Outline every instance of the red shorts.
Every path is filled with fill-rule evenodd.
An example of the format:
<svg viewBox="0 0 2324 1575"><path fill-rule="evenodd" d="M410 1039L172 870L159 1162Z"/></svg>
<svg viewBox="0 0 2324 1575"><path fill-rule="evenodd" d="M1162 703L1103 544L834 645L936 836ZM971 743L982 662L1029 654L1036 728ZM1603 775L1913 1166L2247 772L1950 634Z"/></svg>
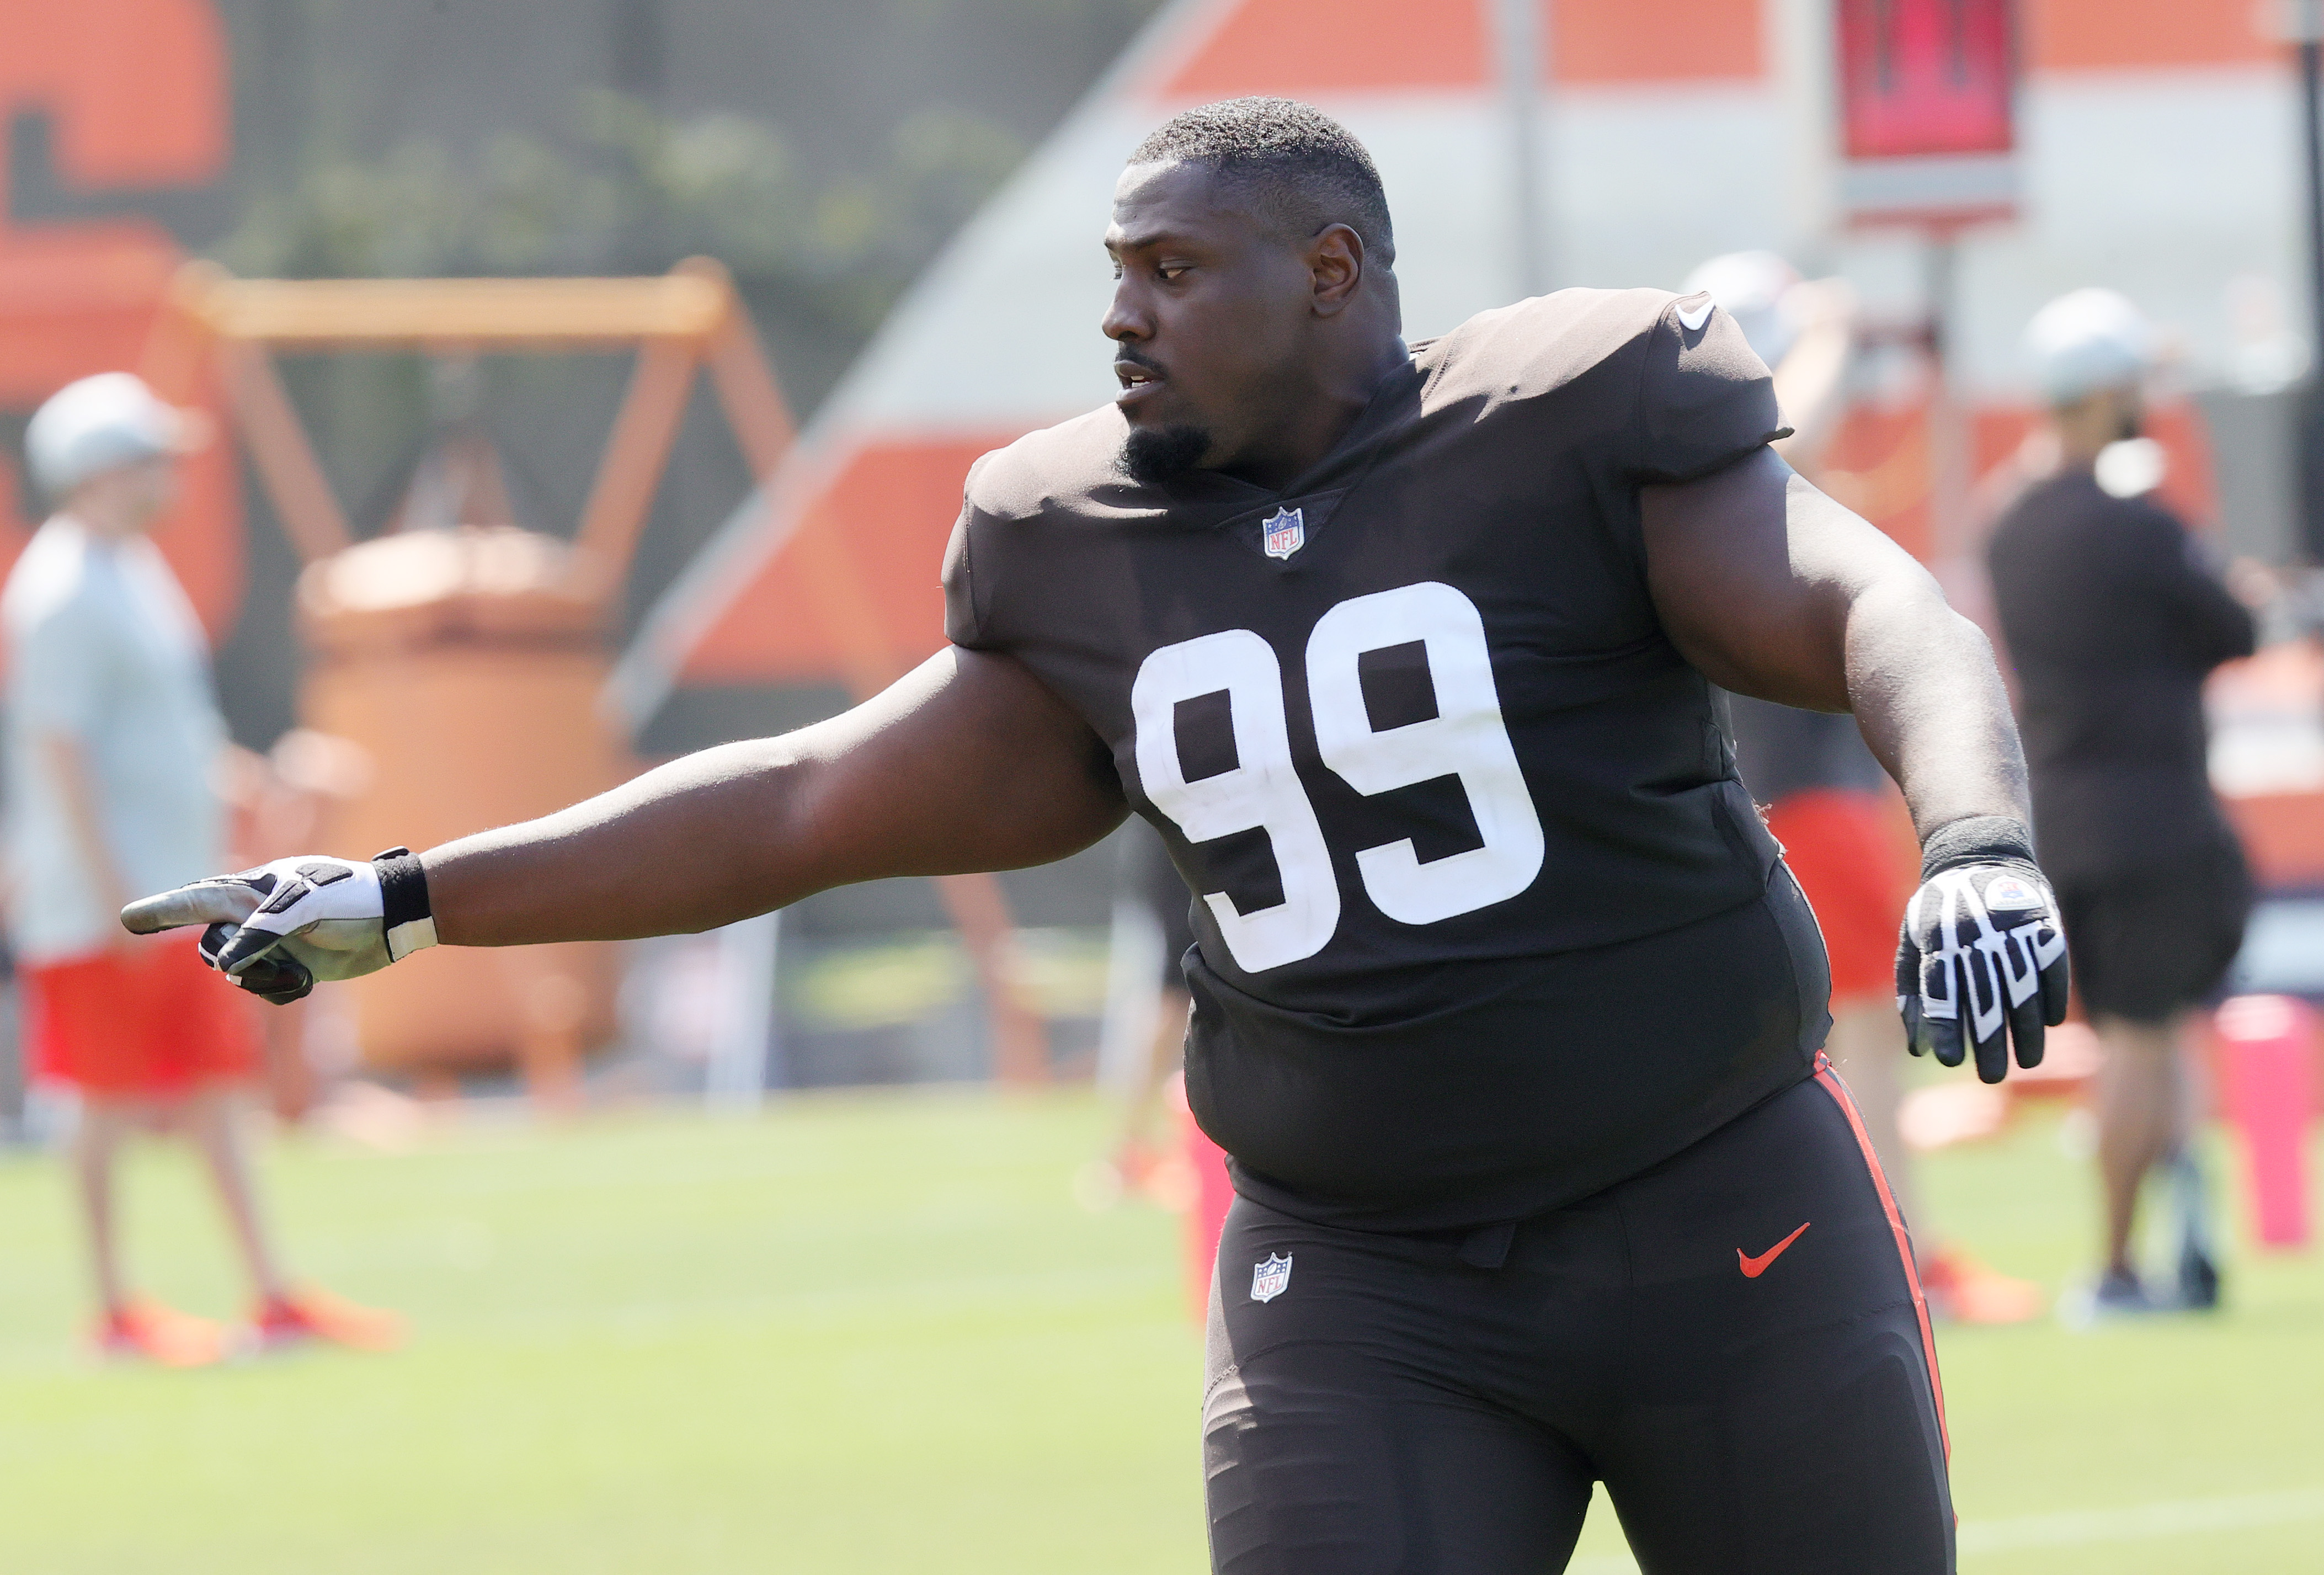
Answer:
<svg viewBox="0 0 2324 1575"><path fill-rule="evenodd" d="M1834 1006L1859 1004L1864 998L1890 999L1895 995L1895 960L1903 912L1917 885L1918 858L1897 807L1884 795L1844 790L1813 790L1785 797L1768 809L1766 818L1819 922L1830 958Z"/></svg>
<svg viewBox="0 0 2324 1575"><path fill-rule="evenodd" d="M35 1076L69 1082L88 1092L125 1096L174 1096L206 1082L246 1077L259 1063L259 1038L250 999L203 964L190 938L180 936L126 950L23 968L29 1063Z"/></svg>

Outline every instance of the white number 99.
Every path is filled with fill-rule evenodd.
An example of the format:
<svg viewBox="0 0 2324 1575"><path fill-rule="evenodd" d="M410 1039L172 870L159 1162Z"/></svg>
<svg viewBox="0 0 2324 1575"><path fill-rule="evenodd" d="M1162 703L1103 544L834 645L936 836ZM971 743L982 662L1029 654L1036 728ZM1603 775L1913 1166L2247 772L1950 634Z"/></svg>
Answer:
<svg viewBox="0 0 2324 1575"><path fill-rule="evenodd" d="M1367 894L1382 913L1405 924L1429 924L1513 897L1531 885L1544 862L1544 835L1501 715L1481 617L1472 602L1451 585L1428 581L1341 602L1319 619L1307 642L1305 666L1319 755L1328 767L1367 797L1452 774L1463 784L1480 846L1423 864L1408 838L1359 850L1354 857ZM1143 662L1132 688L1136 756L1146 794L1194 844L1256 828L1267 830L1280 876L1284 902L1244 915L1222 892L1204 895L1237 965L1253 974L1314 955L1335 932L1342 903L1319 823L1292 763L1279 665L1269 644L1251 630L1231 630L1156 650ZM1411 644L1423 645L1437 715L1375 731L1363 697L1359 660L1367 652ZM1176 705L1223 690L1229 698L1237 765L1188 783L1176 746Z"/></svg>

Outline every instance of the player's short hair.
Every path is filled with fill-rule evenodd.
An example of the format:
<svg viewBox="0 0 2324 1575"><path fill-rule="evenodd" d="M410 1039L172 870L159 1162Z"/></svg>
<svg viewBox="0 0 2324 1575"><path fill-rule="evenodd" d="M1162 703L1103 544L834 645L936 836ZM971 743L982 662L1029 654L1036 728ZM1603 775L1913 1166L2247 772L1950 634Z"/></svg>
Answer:
<svg viewBox="0 0 2324 1575"><path fill-rule="evenodd" d="M1198 107L1174 116L1145 138L1130 156L1130 163L1183 162L1208 166L1250 194L1267 218L1302 242L1334 223L1347 224L1381 263L1393 263L1394 243L1389 211L1378 170L1364 145L1336 121L1308 104L1278 97L1246 97Z"/></svg>

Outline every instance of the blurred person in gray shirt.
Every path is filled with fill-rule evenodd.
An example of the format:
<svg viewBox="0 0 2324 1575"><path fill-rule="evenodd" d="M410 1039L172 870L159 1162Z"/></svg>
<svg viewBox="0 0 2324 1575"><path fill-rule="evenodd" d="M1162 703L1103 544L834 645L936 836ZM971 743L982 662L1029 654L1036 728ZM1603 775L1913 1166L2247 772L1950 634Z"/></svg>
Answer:
<svg viewBox="0 0 2324 1575"><path fill-rule="evenodd" d="M2076 988L2104 1050L2098 1081L2099 1163L2106 1202L2106 1265L2093 1302L2103 1313L2216 1305L2218 1279L2207 1246L2194 1163L2186 1147L2194 1104L2184 1046L2199 1009L2216 995L2240 946L2253 891L2242 852L2208 783L2201 685L2212 668L2254 652L2255 622L2177 517L2149 495L2163 475L2160 448L2141 435L2153 332L2130 301L2107 290L2080 290L2048 304L2027 329L2058 452L2055 472L2024 490L2000 521L1987 550L1999 622L2016 672L2040 856L2060 897ZM2131 1261L2131 1242L2144 1177L2168 1166L2185 1182L2176 1288L2150 1288Z"/></svg>
<svg viewBox="0 0 2324 1575"><path fill-rule="evenodd" d="M59 392L35 413L25 437L33 477L61 506L36 533L0 591L7 652L8 930L24 977L30 1060L35 1076L75 1089L80 1107L71 1159L102 1312L93 1339L101 1354L194 1366L226 1354L226 1329L132 1292L120 1256L114 1178L120 1148L139 1129L184 1131L205 1158L257 1298L244 1339L263 1347L324 1335L377 1344L391 1329L374 1314L285 1283L254 1195L238 1090L258 1064L258 1036L244 1001L222 997L185 937L130 937L114 917L133 894L216 867L224 850L224 809L213 782L229 744L211 694L206 637L173 573L146 534L175 496L175 455L198 438L197 418L162 403L137 377L116 372L83 379Z"/></svg>

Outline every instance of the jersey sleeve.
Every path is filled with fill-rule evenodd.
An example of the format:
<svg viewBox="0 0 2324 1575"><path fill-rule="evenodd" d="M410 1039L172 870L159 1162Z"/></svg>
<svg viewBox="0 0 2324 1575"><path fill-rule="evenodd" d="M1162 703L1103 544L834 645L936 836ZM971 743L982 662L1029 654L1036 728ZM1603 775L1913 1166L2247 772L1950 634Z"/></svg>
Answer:
<svg viewBox="0 0 2324 1575"><path fill-rule="evenodd" d="M1667 301L1643 340L1637 410L1628 468L1634 479L1641 484L1679 482L1707 475L1789 433L1777 407L1771 375L1730 316L1701 293Z"/></svg>
<svg viewBox="0 0 2324 1575"><path fill-rule="evenodd" d="M987 609L979 594L988 589L979 582L974 570L975 541L985 523L976 501L977 480L991 457L987 455L972 465L964 489L963 506L949 540L943 561L942 581L945 598L945 626L947 639L955 645L983 650L997 648L987 629Z"/></svg>

